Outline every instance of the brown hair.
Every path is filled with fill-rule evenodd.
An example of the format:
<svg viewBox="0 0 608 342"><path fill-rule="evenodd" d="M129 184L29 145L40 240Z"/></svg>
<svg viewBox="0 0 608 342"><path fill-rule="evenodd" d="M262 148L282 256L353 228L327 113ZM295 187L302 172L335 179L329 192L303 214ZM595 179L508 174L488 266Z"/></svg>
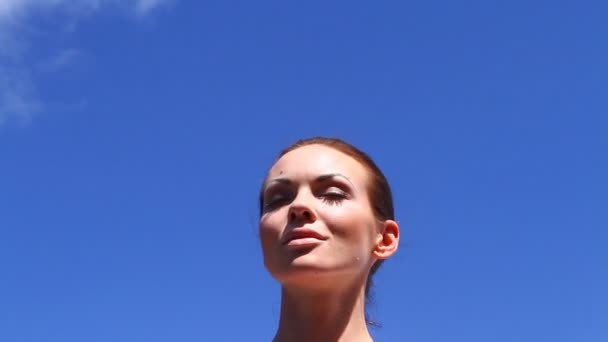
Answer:
<svg viewBox="0 0 608 342"><path fill-rule="evenodd" d="M369 198L370 204L377 219L382 221L389 220L394 220L394 211L392 193L388 181L380 169L372 159L364 152L352 145L338 138L318 137L313 137L299 140L281 151L277 159L294 150L309 145L321 145L329 147L341 152L351 157L363 165L368 171L370 180L368 185ZM369 292L372 286L372 280L373 276L382 264L384 260L377 260L371 268L367 281L365 291L366 299L369 300ZM260 216L263 211L263 192L264 184L262 184L262 189L259 196L259 200Z"/></svg>

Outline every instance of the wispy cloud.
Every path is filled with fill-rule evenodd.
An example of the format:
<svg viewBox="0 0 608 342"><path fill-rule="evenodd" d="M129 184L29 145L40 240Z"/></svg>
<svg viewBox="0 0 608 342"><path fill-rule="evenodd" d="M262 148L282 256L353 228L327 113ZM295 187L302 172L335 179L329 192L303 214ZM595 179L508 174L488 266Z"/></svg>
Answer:
<svg viewBox="0 0 608 342"><path fill-rule="evenodd" d="M102 5L114 2L114 0L2 0L0 3L0 25L9 23L16 24L22 24L19 21L29 14L40 12L44 13L53 10L60 10L73 13L78 12L96 10Z"/></svg>
<svg viewBox="0 0 608 342"><path fill-rule="evenodd" d="M140 18L148 16L157 9L174 1L171 0L0 0L0 126L4 123L9 121L28 122L38 112L44 108L37 94L35 68L40 68L45 72L56 72L67 67L83 53L76 47L55 47L54 50L38 53L30 38L32 33L39 29L31 18L33 15L40 16L61 15L75 21L94 18L93 14L103 8L109 8L119 11L130 11L134 17ZM56 28L56 33L45 26L45 34L65 34L65 28L60 27Z"/></svg>
<svg viewBox="0 0 608 342"><path fill-rule="evenodd" d="M74 62L82 53L81 51L75 48L62 48L49 57L45 62L41 64L41 69L47 72L51 72L58 71L68 66Z"/></svg>
<svg viewBox="0 0 608 342"><path fill-rule="evenodd" d="M146 16L152 11L156 9L161 6L167 5L172 1L170 0L137 0L135 6L135 11L138 16Z"/></svg>
<svg viewBox="0 0 608 342"><path fill-rule="evenodd" d="M32 79L27 73L26 68L6 66L0 65L0 126L11 118L20 123L27 123L31 120L31 116L40 109L40 104L35 93L35 88L32 83Z"/></svg>

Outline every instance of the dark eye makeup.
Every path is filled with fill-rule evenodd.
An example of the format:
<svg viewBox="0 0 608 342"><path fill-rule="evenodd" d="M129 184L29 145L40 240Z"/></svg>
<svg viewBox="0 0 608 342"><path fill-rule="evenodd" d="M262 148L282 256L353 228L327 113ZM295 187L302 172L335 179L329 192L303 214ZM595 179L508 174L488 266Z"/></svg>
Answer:
<svg viewBox="0 0 608 342"><path fill-rule="evenodd" d="M287 194L279 192L275 192L277 193L271 194L266 198L264 198L264 207L266 210L275 208L284 203L291 200L291 196Z"/></svg>
<svg viewBox="0 0 608 342"><path fill-rule="evenodd" d="M348 193L343 190L334 186L328 188L320 196L324 202L330 204L334 205L337 204L341 204L343 200L349 198Z"/></svg>
<svg viewBox="0 0 608 342"><path fill-rule="evenodd" d="M292 184L278 184L272 185L265 192L263 206L265 211L271 211L291 202L297 195L297 189L294 188ZM315 197L330 205L340 205L346 199L350 199L349 186L338 183L332 184L320 184L313 186L313 192Z"/></svg>

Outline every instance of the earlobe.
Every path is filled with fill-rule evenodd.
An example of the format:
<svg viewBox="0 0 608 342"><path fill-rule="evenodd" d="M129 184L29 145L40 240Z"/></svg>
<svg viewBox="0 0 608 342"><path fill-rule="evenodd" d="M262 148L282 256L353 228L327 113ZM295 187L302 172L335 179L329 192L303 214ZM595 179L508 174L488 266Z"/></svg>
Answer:
<svg viewBox="0 0 608 342"><path fill-rule="evenodd" d="M374 247L373 255L379 259L386 259L393 255L397 251L399 243L399 227L397 223L393 220L387 220L383 222L382 232L378 235L375 248Z"/></svg>

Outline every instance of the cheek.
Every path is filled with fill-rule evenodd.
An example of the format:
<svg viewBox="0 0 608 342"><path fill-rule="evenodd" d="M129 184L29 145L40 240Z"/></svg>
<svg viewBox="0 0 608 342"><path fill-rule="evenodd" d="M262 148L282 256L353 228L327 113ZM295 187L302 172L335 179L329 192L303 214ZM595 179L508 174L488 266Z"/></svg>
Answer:
<svg viewBox="0 0 608 342"><path fill-rule="evenodd" d="M279 219L277 215L273 214L266 214L260 219L259 226L259 234L262 246L264 253L267 253L277 242L281 233L282 224Z"/></svg>
<svg viewBox="0 0 608 342"><path fill-rule="evenodd" d="M325 218L327 225L330 230L332 235L337 238L352 245L356 245L362 248L371 247L374 234L374 224L373 215L367 213L365 209L358 206L352 206L348 207L344 206L327 213Z"/></svg>

